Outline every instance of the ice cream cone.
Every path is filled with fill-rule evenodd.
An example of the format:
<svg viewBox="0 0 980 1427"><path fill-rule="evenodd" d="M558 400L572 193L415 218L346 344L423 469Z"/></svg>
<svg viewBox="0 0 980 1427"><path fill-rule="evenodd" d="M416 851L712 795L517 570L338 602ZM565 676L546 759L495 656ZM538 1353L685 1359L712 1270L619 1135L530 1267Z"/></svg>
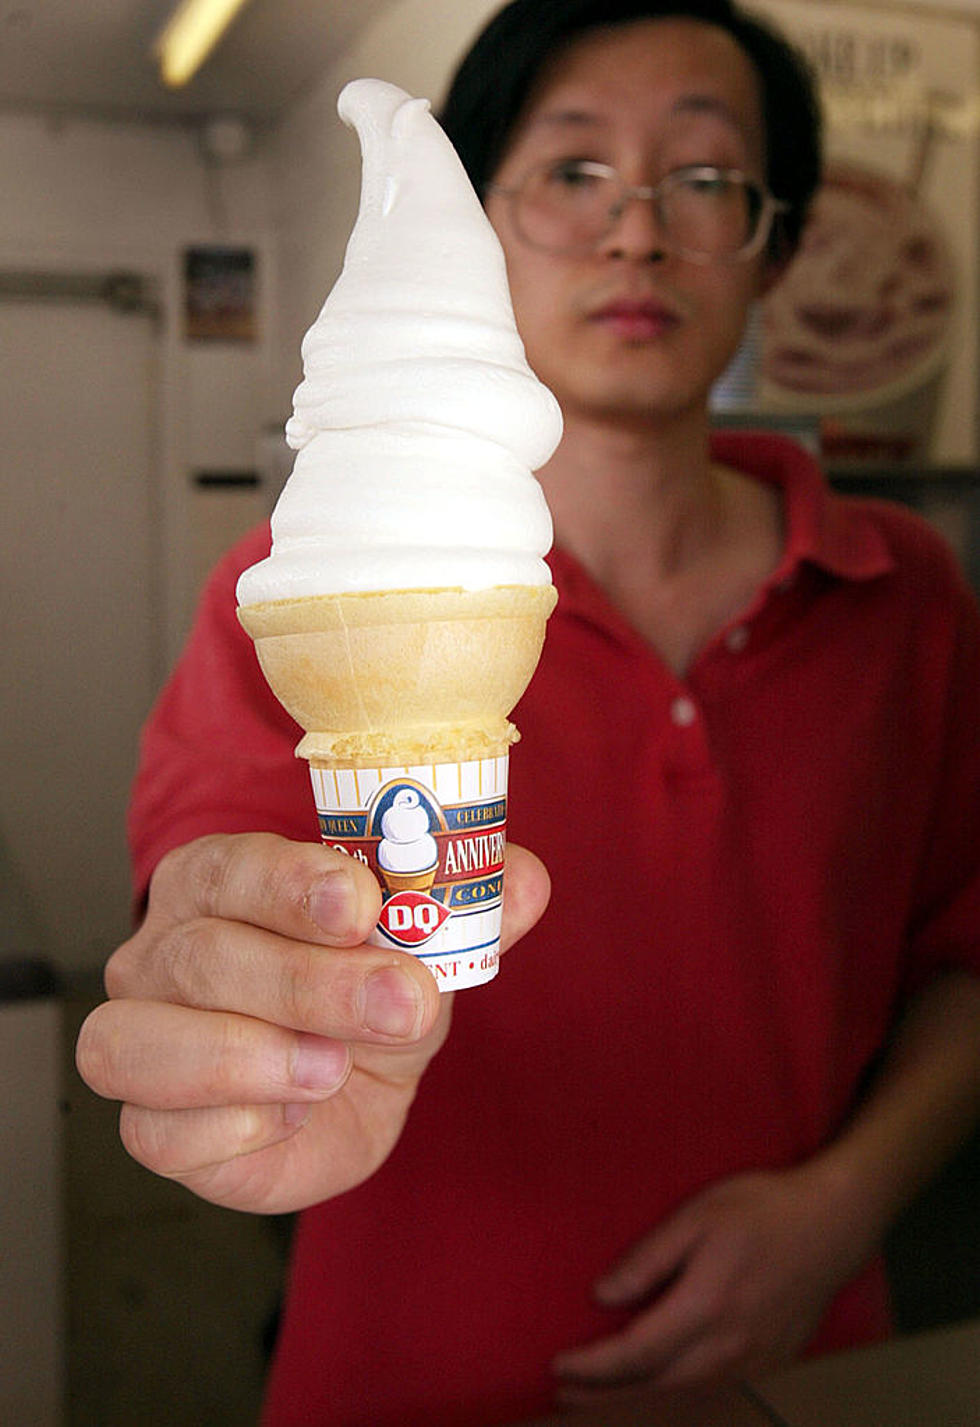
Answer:
<svg viewBox="0 0 980 1427"><path fill-rule="evenodd" d="M240 607L239 618L253 640L265 676L282 704L306 731L295 752L309 761L323 840L371 866L383 888L382 914L373 941L413 952L424 960L443 990L487 982L496 973L499 951L508 749L519 734L507 718L535 671L556 594L551 585L464 589L399 591L302 598ZM418 833L421 863L402 851L392 867L383 838ZM413 826L392 828L385 822L400 805Z"/></svg>
<svg viewBox="0 0 980 1427"><path fill-rule="evenodd" d="M503 752L517 735L507 717L529 682L540 656L547 618L557 599L552 585L478 590L419 590L321 596L243 606L238 615L253 640L265 676L280 701L306 732L296 752L318 767L368 767L383 763L413 764L485 757Z"/></svg>
<svg viewBox="0 0 980 1427"><path fill-rule="evenodd" d="M295 751L309 762L320 833L327 846L368 866L382 885L382 907L372 943L409 952L423 960L443 990L489 981L498 963L503 893L509 745L519 736L508 718L534 673L556 596L545 559L553 527L542 488L533 476L552 456L563 430L559 403L531 371L514 319L502 249L458 157L425 103L380 80L360 80L345 87L337 107L358 132L363 156L361 205L339 277L303 343L303 376L285 434L297 460L273 511L271 555L242 573L237 586L239 613L272 691L305 732Z"/></svg>

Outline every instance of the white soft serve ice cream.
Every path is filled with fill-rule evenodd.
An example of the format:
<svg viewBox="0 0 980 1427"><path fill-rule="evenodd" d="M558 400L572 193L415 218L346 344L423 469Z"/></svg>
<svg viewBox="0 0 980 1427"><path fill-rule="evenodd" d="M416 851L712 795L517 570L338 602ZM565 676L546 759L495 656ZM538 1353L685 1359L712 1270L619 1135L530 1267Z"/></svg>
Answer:
<svg viewBox="0 0 980 1427"><path fill-rule="evenodd" d="M363 159L360 211L347 248L343 271L303 343L304 379L297 390L285 437L299 455L272 517L272 555L240 576L238 599L242 605L336 593L457 587L472 591L502 585L547 585L551 575L543 559L552 541L551 521L541 488L531 472L547 462L561 436L558 402L529 369L514 321L502 250L453 148L423 101L381 81L366 79L350 83L339 96L338 111L358 132Z"/></svg>

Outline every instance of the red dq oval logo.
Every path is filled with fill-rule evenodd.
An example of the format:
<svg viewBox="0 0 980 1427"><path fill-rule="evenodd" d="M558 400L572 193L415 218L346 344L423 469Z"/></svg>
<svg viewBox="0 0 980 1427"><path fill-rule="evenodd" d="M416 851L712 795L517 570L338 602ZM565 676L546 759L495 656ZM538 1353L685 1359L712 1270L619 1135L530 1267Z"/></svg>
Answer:
<svg viewBox="0 0 980 1427"><path fill-rule="evenodd" d="M394 894L383 906L378 925L390 939L400 946L415 948L428 941L451 915L449 909L440 902L426 894L414 891L405 891Z"/></svg>

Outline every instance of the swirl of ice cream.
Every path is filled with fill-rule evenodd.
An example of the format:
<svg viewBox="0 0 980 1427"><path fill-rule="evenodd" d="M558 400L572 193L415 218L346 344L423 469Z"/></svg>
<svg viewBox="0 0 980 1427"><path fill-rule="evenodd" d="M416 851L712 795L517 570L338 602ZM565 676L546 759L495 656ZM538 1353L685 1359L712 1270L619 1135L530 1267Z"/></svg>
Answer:
<svg viewBox="0 0 980 1427"><path fill-rule="evenodd" d="M341 117L358 131L363 161L360 209L346 252L343 271L303 343L304 375L285 434L298 455L273 516L271 557L242 574L237 592L240 604L345 592L548 584L551 577L543 558L553 539L550 516L534 471L548 460L562 435L559 403L531 372L515 325L502 250L449 140L430 113L428 104L383 81L364 79L346 85L337 104Z"/></svg>

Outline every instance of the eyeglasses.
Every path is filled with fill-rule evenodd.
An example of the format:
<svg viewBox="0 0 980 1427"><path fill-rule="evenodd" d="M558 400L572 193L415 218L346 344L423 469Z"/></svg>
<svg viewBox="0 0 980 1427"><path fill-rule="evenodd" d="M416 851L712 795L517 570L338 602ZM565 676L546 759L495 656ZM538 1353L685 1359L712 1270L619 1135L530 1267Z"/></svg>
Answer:
<svg viewBox="0 0 980 1427"><path fill-rule="evenodd" d="M790 208L738 170L697 164L676 169L653 186L630 186L614 168L598 162L566 159L534 167L515 188L490 184L487 189L510 199L516 232L532 247L558 255L588 254L596 249L614 228L633 199L652 201L666 250L695 263L748 260L757 254L767 241L776 215Z"/></svg>

